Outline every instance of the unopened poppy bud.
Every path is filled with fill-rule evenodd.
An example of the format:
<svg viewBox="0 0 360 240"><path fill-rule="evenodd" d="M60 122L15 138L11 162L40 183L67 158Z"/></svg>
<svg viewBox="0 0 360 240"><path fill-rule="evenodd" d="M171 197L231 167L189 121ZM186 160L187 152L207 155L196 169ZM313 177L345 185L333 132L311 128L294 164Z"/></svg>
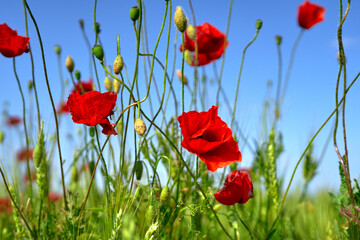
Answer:
<svg viewBox="0 0 360 240"><path fill-rule="evenodd" d="M100 24L98 23L97 22L94 26L94 31L98 34L101 32L100 28Z"/></svg>
<svg viewBox="0 0 360 240"><path fill-rule="evenodd" d="M183 75L181 70L178 69L176 73L177 73L177 75L181 82L182 80L185 86L186 85L188 84L188 80L185 74Z"/></svg>
<svg viewBox="0 0 360 240"><path fill-rule="evenodd" d="M31 80L29 80L27 84L28 89L31 90L33 89L33 81Z"/></svg>
<svg viewBox="0 0 360 240"><path fill-rule="evenodd" d="M89 132L90 136L93 138L95 134L95 130L94 127L90 127Z"/></svg>
<svg viewBox="0 0 360 240"><path fill-rule="evenodd" d="M33 157L36 168L39 168L41 163L45 160L45 145L44 138L43 125L43 121L41 124L40 131L38 137L38 141L34 149L33 153Z"/></svg>
<svg viewBox="0 0 360 240"><path fill-rule="evenodd" d="M104 81L104 85L107 90L110 91L112 90L112 82L110 78L109 77L105 77Z"/></svg>
<svg viewBox="0 0 360 240"><path fill-rule="evenodd" d="M185 55L184 57L186 62L190 65L192 65L192 59L191 52L189 50L185 50L184 56Z"/></svg>
<svg viewBox="0 0 360 240"><path fill-rule="evenodd" d="M95 163L93 159L92 161L90 161L89 165L89 169L90 173L92 173L95 167Z"/></svg>
<svg viewBox="0 0 360 240"><path fill-rule="evenodd" d="M74 69L74 63L73 59L69 56L67 56L65 63L65 65L67 69L70 73L72 73Z"/></svg>
<svg viewBox="0 0 360 240"><path fill-rule="evenodd" d="M131 8L130 11L130 17L133 22L137 21L139 17L140 13L138 6L135 6Z"/></svg>
<svg viewBox="0 0 360 240"><path fill-rule="evenodd" d="M95 56L98 60L102 61L104 57L104 54L103 49L101 45L95 45L92 49L92 51Z"/></svg>
<svg viewBox="0 0 360 240"><path fill-rule="evenodd" d="M115 74L119 74L122 70L124 65L123 60L123 59L119 54L115 59L113 65L114 72Z"/></svg>
<svg viewBox="0 0 360 240"><path fill-rule="evenodd" d="M187 20L182 8L179 6L177 6L176 9L176 11L174 15L174 19L175 25L176 25L178 30L183 33L186 29L187 25Z"/></svg>
<svg viewBox="0 0 360 240"><path fill-rule="evenodd" d="M144 122L141 118L137 118L135 121L134 127L136 132L141 136L143 136L146 131L146 126Z"/></svg>
<svg viewBox="0 0 360 240"><path fill-rule="evenodd" d="M79 82L81 78L81 74L79 70L77 70L74 72L75 77Z"/></svg>
<svg viewBox="0 0 360 240"><path fill-rule="evenodd" d="M196 39L196 30L194 26L190 24L189 24L186 30L188 36L191 40L195 41Z"/></svg>
<svg viewBox="0 0 360 240"><path fill-rule="evenodd" d="M82 29L84 28L84 20L83 19L79 19L79 24Z"/></svg>
<svg viewBox="0 0 360 240"><path fill-rule="evenodd" d="M0 144L3 143L4 139L4 135L5 136L3 131L0 131Z"/></svg>
<svg viewBox="0 0 360 240"><path fill-rule="evenodd" d="M118 80L114 79L113 82L113 87L114 91L116 94L119 93L120 88L121 84Z"/></svg>
<svg viewBox="0 0 360 240"><path fill-rule="evenodd" d="M117 124L116 127L117 131L119 135L122 135L123 131L123 119L121 118ZM114 81L116 81L115 79Z"/></svg>
<svg viewBox="0 0 360 240"><path fill-rule="evenodd" d="M280 35L276 35L275 37L276 43L277 45L281 45L282 41L282 36Z"/></svg>
<svg viewBox="0 0 360 240"><path fill-rule="evenodd" d="M165 186L162 190L160 197L160 200L162 204L166 205L168 203L170 196L170 192L168 186Z"/></svg>
<svg viewBox="0 0 360 240"><path fill-rule="evenodd" d="M155 217L155 210L154 206L150 205L149 206L146 212L145 217L148 222L151 223L153 218Z"/></svg>
<svg viewBox="0 0 360 240"><path fill-rule="evenodd" d="M143 165L141 161L137 161L139 162L136 162L135 168L136 178L139 182L140 181L142 176L143 170Z"/></svg>
<svg viewBox="0 0 360 240"><path fill-rule="evenodd" d="M61 47L59 45L55 45L54 48L55 53L59 55L61 52Z"/></svg>
<svg viewBox="0 0 360 240"><path fill-rule="evenodd" d="M78 174L76 166L74 165L71 170L71 177L72 181L76 181L74 182L78 181Z"/></svg>
<svg viewBox="0 0 360 240"><path fill-rule="evenodd" d="M258 19L256 22L256 29L259 30L260 30L262 26L262 22L263 23L261 19Z"/></svg>

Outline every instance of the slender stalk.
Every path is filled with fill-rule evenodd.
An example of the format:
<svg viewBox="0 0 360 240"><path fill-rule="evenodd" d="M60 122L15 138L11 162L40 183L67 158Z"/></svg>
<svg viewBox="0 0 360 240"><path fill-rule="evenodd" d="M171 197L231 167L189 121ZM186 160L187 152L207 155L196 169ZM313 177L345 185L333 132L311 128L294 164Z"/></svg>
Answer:
<svg viewBox="0 0 360 240"><path fill-rule="evenodd" d="M46 64L43 46L40 34L40 32L35 19L26 1L27 0L23 0L29 13L32 20L36 29L41 49L42 58L44 71L45 78L48 91L53 111L54 115L55 122L56 128L56 136L59 155L60 166L63 192L64 206L65 210L67 210L67 205L66 194L64 177L63 166L60 143L58 122L56 110L53 99L47 74Z"/></svg>
<svg viewBox="0 0 360 240"><path fill-rule="evenodd" d="M192 96L191 104L194 104L194 109L197 110L197 101L196 103L197 95L197 89L198 73L197 69L198 65L198 46L197 31L196 27L194 27L195 31L195 49L194 68L194 84ZM194 11L191 0L188 0L188 1L192 16L194 25L196 26L196 20ZM183 44L183 52L185 52L185 49ZM184 74L183 71L182 74ZM190 107L191 109L191 106Z"/></svg>
<svg viewBox="0 0 360 240"><path fill-rule="evenodd" d="M242 224L246 229L247 230L249 234L251 239L253 239L252 233L251 232L249 228L246 224L241 218L238 213L236 207L236 205L233 205L233 211L236 216Z"/></svg>

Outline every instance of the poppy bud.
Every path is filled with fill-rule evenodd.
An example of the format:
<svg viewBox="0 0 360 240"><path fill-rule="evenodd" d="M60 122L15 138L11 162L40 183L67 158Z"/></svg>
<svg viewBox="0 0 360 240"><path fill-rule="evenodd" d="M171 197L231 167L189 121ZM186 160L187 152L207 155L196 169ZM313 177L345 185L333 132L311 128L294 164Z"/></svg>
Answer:
<svg viewBox="0 0 360 240"><path fill-rule="evenodd" d="M155 210L154 206L150 205L149 206L146 212L145 217L146 219L149 223L153 221L152 220L155 216Z"/></svg>
<svg viewBox="0 0 360 240"><path fill-rule="evenodd" d="M139 182L141 178L142 177L143 169L143 165L141 161L137 161L135 167L136 178Z"/></svg>
<svg viewBox="0 0 360 240"><path fill-rule="evenodd" d="M139 17L140 12L138 6L135 6L131 8L130 11L130 17L133 22L137 21Z"/></svg>
<svg viewBox="0 0 360 240"><path fill-rule="evenodd" d="M186 85L188 84L188 80L185 74L183 75L182 76L182 71L178 69L176 73L177 73L177 75L181 82L182 80L185 86Z"/></svg>
<svg viewBox="0 0 360 240"><path fill-rule="evenodd" d="M104 84L105 88L109 91L113 90L112 89L112 82L110 78L109 77L105 77Z"/></svg>
<svg viewBox="0 0 360 240"><path fill-rule="evenodd" d="M75 78L79 81L80 81L81 75L81 74L79 70L77 70L74 72Z"/></svg>
<svg viewBox="0 0 360 240"><path fill-rule="evenodd" d="M146 126L144 122L141 118L137 118L135 121L134 127L136 132L141 136L143 136L146 131Z"/></svg>
<svg viewBox="0 0 360 240"><path fill-rule="evenodd" d="M72 73L74 69L74 63L73 59L69 56L67 56L65 63L65 65L67 69L70 73Z"/></svg>
<svg viewBox="0 0 360 240"><path fill-rule="evenodd" d="M187 24L187 20L182 8L179 6L177 6L176 9L176 11L174 15L174 20L175 24L177 27L179 31L183 33L186 29Z"/></svg>
<svg viewBox="0 0 360 240"><path fill-rule="evenodd" d="M95 130L94 127L90 127L89 132L90 136L93 138L95 134Z"/></svg>
<svg viewBox="0 0 360 240"><path fill-rule="evenodd" d="M0 143L3 143L4 139L4 132L2 131L0 131Z"/></svg>
<svg viewBox="0 0 360 240"><path fill-rule="evenodd" d="M71 170L71 177L72 181L76 181L74 182L78 181L78 174L76 166L73 166Z"/></svg>
<svg viewBox="0 0 360 240"><path fill-rule="evenodd" d="M281 45L282 41L282 36L280 35L276 35L275 37L276 43L277 45Z"/></svg>
<svg viewBox="0 0 360 240"><path fill-rule="evenodd" d="M117 127L117 131L119 135L122 135L123 131L123 119L121 118L117 124L116 129ZM116 81L115 79L114 81Z"/></svg>
<svg viewBox="0 0 360 240"><path fill-rule="evenodd" d="M84 27L84 20L83 19L79 19L79 23L82 30Z"/></svg>
<svg viewBox="0 0 360 240"><path fill-rule="evenodd" d="M162 190L160 197L160 200L163 205L166 205L168 203L170 196L170 194L168 186L165 186Z"/></svg>
<svg viewBox="0 0 360 240"><path fill-rule="evenodd" d="M191 40L195 41L196 39L196 29L192 26L194 25L189 24L189 25L186 30L188 36Z"/></svg>
<svg viewBox="0 0 360 240"><path fill-rule="evenodd" d="M94 160L91 160L89 163L89 169L90 173L92 173L95 167L95 163Z"/></svg>
<svg viewBox="0 0 360 240"><path fill-rule="evenodd" d="M59 55L61 52L61 47L59 45L55 45L54 48L55 53Z"/></svg>
<svg viewBox="0 0 360 240"><path fill-rule="evenodd" d="M95 45L92 49L92 51L95 56L98 60L103 61L104 55L103 49L101 45Z"/></svg>
<svg viewBox="0 0 360 240"><path fill-rule="evenodd" d="M191 52L189 50L185 50L184 56L185 55L184 57L186 62L190 65L192 65L192 59Z"/></svg>
<svg viewBox="0 0 360 240"><path fill-rule="evenodd" d="M260 30L262 26L262 22L263 23L261 19L258 19L256 22L256 29L259 30Z"/></svg>
<svg viewBox="0 0 360 240"><path fill-rule="evenodd" d="M31 80L29 80L27 84L28 89L31 90L33 89L33 81Z"/></svg>
<svg viewBox="0 0 360 240"><path fill-rule="evenodd" d="M100 28L100 24L98 23L97 22L94 26L94 31L98 34L101 32Z"/></svg>
<svg viewBox="0 0 360 240"><path fill-rule="evenodd" d="M123 59L119 54L115 59L113 65L114 72L115 74L119 74L122 70L124 65L123 60Z"/></svg>
<svg viewBox="0 0 360 240"><path fill-rule="evenodd" d="M114 91L116 94L119 93L120 88L121 84L118 80L114 79L113 82L113 87Z"/></svg>

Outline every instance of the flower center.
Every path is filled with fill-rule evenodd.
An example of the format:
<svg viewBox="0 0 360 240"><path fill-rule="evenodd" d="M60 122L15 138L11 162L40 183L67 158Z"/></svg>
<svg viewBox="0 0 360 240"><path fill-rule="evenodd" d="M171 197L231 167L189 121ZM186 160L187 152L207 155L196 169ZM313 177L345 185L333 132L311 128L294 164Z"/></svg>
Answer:
<svg viewBox="0 0 360 240"><path fill-rule="evenodd" d="M209 131L205 131L200 138L201 138L209 142L213 142L217 141L216 136L210 132Z"/></svg>

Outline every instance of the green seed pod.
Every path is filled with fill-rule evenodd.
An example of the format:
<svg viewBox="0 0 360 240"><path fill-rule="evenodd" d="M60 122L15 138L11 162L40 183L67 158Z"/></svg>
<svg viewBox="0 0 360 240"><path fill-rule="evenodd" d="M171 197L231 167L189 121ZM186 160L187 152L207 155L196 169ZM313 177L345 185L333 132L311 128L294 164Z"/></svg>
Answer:
<svg viewBox="0 0 360 240"><path fill-rule="evenodd" d="M79 82L81 78L81 72L78 70L77 69L74 73L75 77Z"/></svg>
<svg viewBox="0 0 360 240"><path fill-rule="evenodd" d="M277 45L281 45L282 41L282 36L280 35L276 35L275 37L276 43Z"/></svg>
<svg viewBox="0 0 360 240"><path fill-rule="evenodd" d="M113 88L115 93L118 94L120 90L121 84L118 80L114 79L113 82Z"/></svg>
<svg viewBox="0 0 360 240"><path fill-rule="evenodd" d="M256 22L256 29L259 30L260 30L262 26L262 22L263 23L261 19L258 19Z"/></svg>
<svg viewBox="0 0 360 240"><path fill-rule="evenodd" d="M147 210L145 215L145 219L146 219L148 223L151 223L153 219L155 216L155 207L151 205L150 204Z"/></svg>
<svg viewBox="0 0 360 240"><path fill-rule="evenodd" d="M146 131L146 126L144 122L141 118L137 118L135 121L134 127L136 132L141 136L143 136Z"/></svg>
<svg viewBox="0 0 360 240"><path fill-rule="evenodd" d="M109 77L105 77L104 81L104 85L107 90L110 91L112 90L112 82L110 78Z"/></svg>
<svg viewBox="0 0 360 240"><path fill-rule="evenodd" d="M54 48L55 53L58 55L62 54L61 53L61 47L59 45L55 45Z"/></svg>
<svg viewBox="0 0 360 240"><path fill-rule="evenodd" d="M124 65L123 60L123 59L119 54L115 59L113 65L114 72L115 74L119 74L122 70Z"/></svg>
<svg viewBox="0 0 360 240"><path fill-rule="evenodd" d="M143 170L143 165L142 161L138 161L137 163L136 161L135 169L136 177L137 181L140 181L142 176Z"/></svg>
<svg viewBox="0 0 360 240"><path fill-rule="evenodd" d="M93 138L95 135L95 128L94 127L90 127L89 132L90 136Z"/></svg>
<svg viewBox="0 0 360 240"><path fill-rule="evenodd" d="M74 69L74 63L73 59L69 56L67 56L65 63L65 65L67 69L70 73L72 73Z"/></svg>
<svg viewBox="0 0 360 240"><path fill-rule="evenodd" d="M196 30L194 26L190 24L189 24L186 30L188 36L191 40L195 41L196 39Z"/></svg>
<svg viewBox="0 0 360 240"><path fill-rule="evenodd" d="M183 33L186 29L187 25L187 20L182 8L179 6L177 6L176 9L174 16L174 20L175 24L176 25L178 30Z"/></svg>
<svg viewBox="0 0 360 240"><path fill-rule="evenodd" d="M162 191L160 195L160 200L163 205L167 205L169 201L170 197L170 192L168 186L165 186L162 190Z"/></svg>
<svg viewBox="0 0 360 240"><path fill-rule="evenodd" d="M140 13L140 11L138 7L139 6L135 6L131 8L130 11L130 17L133 22L137 21L139 17Z"/></svg>
<svg viewBox="0 0 360 240"><path fill-rule="evenodd" d="M95 56L98 60L103 61L104 55L103 49L101 45L95 45L92 49L92 51Z"/></svg>
<svg viewBox="0 0 360 240"><path fill-rule="evenodd" d="M1 129L0 134L0 144L3 143L4 139L5 136L3 131Z"/></svg>

